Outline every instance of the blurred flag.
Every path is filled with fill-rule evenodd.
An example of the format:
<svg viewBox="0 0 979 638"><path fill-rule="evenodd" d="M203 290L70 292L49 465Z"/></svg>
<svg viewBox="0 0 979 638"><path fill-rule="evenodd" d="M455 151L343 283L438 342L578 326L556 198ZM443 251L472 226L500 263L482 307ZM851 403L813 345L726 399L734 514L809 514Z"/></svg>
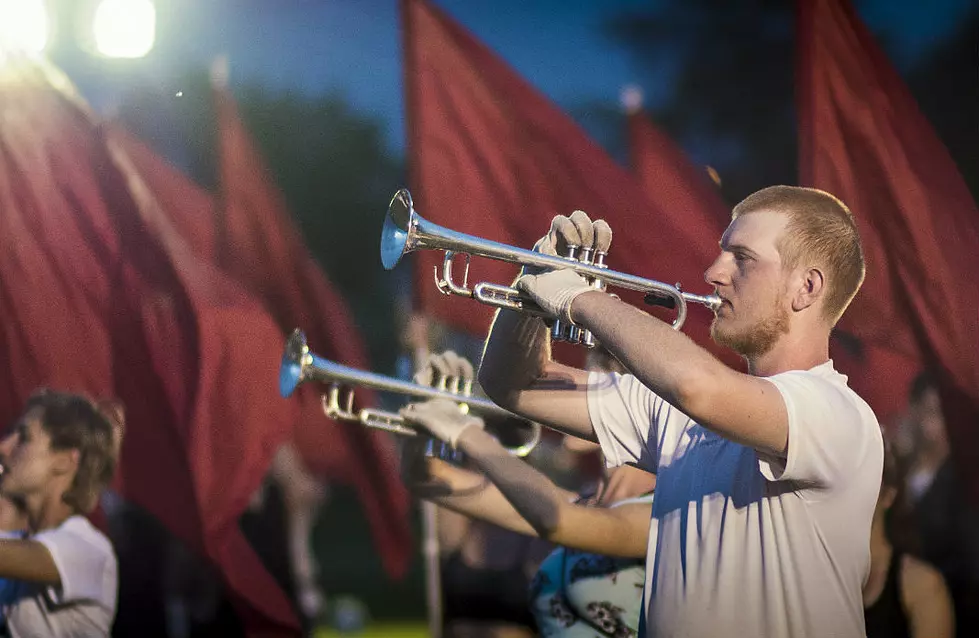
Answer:
<svg viewBox="0 0 979 638"><path fill-rule="evenodd" d="M0 226L0 242L0 357L7 369L0 411L7 422L15 416L34 387L47 385L121 399L127 407L127 428L117 485L125 497L152 513L179 538L217 563L234 585L235 601L262 635L294 635L298 625L287 600L242 538L237 526L238 517L259 484L275 450L290 434L296 408L276 395L275 387L259 370L273 376L281 353L279 329L258 302L216 268L196 258L119 148L108 143L65 77L45 65L9 60L0 69Z"/></svg>
<svg viewBox="0 0 979 638"><path fill-rule="evenodd" d="M973 495L979 497L979 344L979 289L969 278L979 267L979 212L955 165L899 77L848 3L841 0L801 0L799 7L798 109L799 113L801 181L839 195L855 213L868 251L868 280L841 327L870 343L884 344L908 356L906 370L897 365L864 371L878 376L880 383L903 385L921 364L934 366L940 379L952 450L960 470L971 474Z"/></svg>
<svg viewBox="0 0 979 638"><path fill-rule="evenodd" d="M352 367L371 370L362 336L344 300L306 248L268 169L240 118L235 102L219 77L215 81L214 96L217 115L220 176L218 260L224 270L246 284L263 300L285 333L300 327L306 334L311 348L322 356ZM302 413L295 430L295 446L310 471L356 488L368 518L380 556L389 575L400 579L406 572L413 548L409 523L410 500L399 475L398 464L391 435L354 424L333 422L324 416L320 399L326 388L309 385L298 390ZM374 406L375 396L368 390L357 390L358 400Z"/></svg>
<svg viewBox="0 0 979 638"><path fill-rule="evenodd" d="M582 209L593 219L605 218L613 229L614 239L608 261L612 269L669 283L682 282L689 292L708 292L702 274L716 256L716 235L709 253L702 252L707 242L689 245L688 234L677 228L658 202L647 199L633 175L618 165L570 119L471 34L427 0L401 0L405 36L405 77L408 139L409 181L418 212L429 220L458 231L528 249L547 232L552 216ZM455 328L476 336L487 333L493 310L476 302L442 296L433 285L432 272L443 256L432 250L415 255L415 287L421 309ZM509 283L519 270L511 265L476 258L469 282ZM701 307L691 307L685 332L705 346L713 347L706 333L712 313ZM616 288L630 302L641 303L636 296Z"/></svg>
<svg viewBox="0 0 979 638"><path fill-rule="evenodd" d="M222 197L214 198L136 138L116 128L112 135L123 145L156 196L197 255L219 266L264 301L284 333L298 326L304 330L312 348L321 355L355 367L369 368L363 342L345 303L308 252L243 125L230 95L220 86L215 91L219 130L218 135ZM319 400L323 387L301 386L290 402L300 406L292 437L305 465L317 475L355 487L370 521L385 569L393 578L403 575L410 559L411 543L407 520L410 502L397 473L393 449L386 436L355 425L338 423L325 417ZM358 401L373 401L369 392L358 392ZM277 342L281 352L283 337ZM275 377L266 381L277 385Z"/></svg>

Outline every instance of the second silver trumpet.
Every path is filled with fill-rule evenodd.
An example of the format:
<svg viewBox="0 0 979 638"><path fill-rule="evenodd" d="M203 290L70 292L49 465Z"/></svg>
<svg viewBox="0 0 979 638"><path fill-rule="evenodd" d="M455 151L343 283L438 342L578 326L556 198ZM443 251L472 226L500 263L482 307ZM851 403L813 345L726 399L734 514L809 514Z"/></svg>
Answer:
<svg viewBox="0 0 979 638"><path fill-rule="evenodd" d="M322 397L324 413L329 417L387 431L404 436L419 436L419 432L406 424L398 413L371 408L354 408L354 388L359 387L398 394L419 399L448 399L459 404L461 410L487 416L519 420L526 425L525 440L515 447L508 448L511 454L522 457L530 453L540 441L541 425L521 419L487 399L472 396L472 382L461 382L458 378L442 378L436 387L427 386L353 368L320 357L310 352L304 333L297 328L287 340L279 374L280 395L288 398L303 381L317 381L328 385L329 389Z"/></svg>

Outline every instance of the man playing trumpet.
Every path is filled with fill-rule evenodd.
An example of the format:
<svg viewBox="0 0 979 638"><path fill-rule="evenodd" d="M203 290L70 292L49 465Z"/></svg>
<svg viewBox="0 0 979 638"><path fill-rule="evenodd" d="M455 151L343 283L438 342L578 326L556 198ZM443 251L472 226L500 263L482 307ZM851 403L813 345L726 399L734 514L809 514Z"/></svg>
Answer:
<svg viewBox="0 0 979 638"><path fill-rule="evenodd" d="M489 396L509 410L570 435L599 442L609 466L631 464L657 474L657 493L651 516L644 599L647 636L864 636L861 587L868 571L870 527L881 479L883 448L878 421L866 403L850 389L829 358L829 334L862 284L865 269L859 236L849 210L832 195L812 189L778 186L759 191L737 205L720 243L720 254L704 275L723 302L715 311L712 338L746 357L749 374L735 372L667 324L597 289L573 271L524 272L517 286L554 317L589 331L627 368L628 374L585 372L551 360L549 330L542 319L500 310L487 341L478 379ZM555 219L547 236L534 249L560 255L568 244L591 246L608 226L579 213ZM457 445L480 431L454 415L458 428L439 427L434 433Z"/></svg>

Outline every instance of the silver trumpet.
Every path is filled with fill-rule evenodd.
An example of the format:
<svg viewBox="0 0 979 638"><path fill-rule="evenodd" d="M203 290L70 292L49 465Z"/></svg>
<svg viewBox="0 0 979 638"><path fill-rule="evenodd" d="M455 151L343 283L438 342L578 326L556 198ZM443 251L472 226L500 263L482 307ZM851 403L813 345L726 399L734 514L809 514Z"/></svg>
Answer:
<svg viewBox="0 0 979 638"><path fill-rule="evenodd" d="M279 373L279 388L281 396L288 398L300 384L306 381L316 381L329 385L329 391L322 396L323 410L328 417L344 421L353 422L405 436L426 436L407 424L398 413L366 408L356 409L354 405L354 387L360 387L398 394L419 399L447 399L458 403L462 412L509 419L518 419L527 425L526 441L515 447L507 448L510 453L519 457L525 457L536 447L541 437L541 425L522 419L487 399L472 396L472 381L462 381L457 377L442 377L435 387L410 382L346 366L320 357L310 352L304 333L297 328L287 339ZM458 455L441 450L435 451L436 444L429 453L442 457Z"/></svg>
<svg viewBox="0 0 979 638"><path fill-rule="evenodd" d="M548 255L457 232L424 219L413 207L411 195L407 189L401 189L392 197L382 231L380 246L381 260L387 270L394 268L405 254L422 249L445 250L441 275L436 271L436 285L443 294L468 297L491 306L515 310L552 319L526 295L516 288L484 282L468 287L468 274L471 257L476 256L543 269L571 269L599 286L614 286L644 293L648 303L675 309L677 314L671 326L679 331L686 320L688 303L700 304L716 311L723 301L715 295L699 295L680 291L679 284L673 285L611 270L602 263L589 260L580 260L577 256L561 257ZM465 256L465 265L461 284L454 279L453 264L456 253Z"/></svg>

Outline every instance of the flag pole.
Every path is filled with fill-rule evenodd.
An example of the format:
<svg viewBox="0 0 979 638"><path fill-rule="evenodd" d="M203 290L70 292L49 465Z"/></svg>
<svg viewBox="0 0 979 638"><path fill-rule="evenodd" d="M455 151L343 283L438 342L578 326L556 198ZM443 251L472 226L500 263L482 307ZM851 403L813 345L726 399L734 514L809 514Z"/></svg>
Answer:
<svg viewBox="0 0 979 638"><path fill-rule="evenodd" d="M426 615L430 638L442 638L444 625L443 594L441 579L440 546L438 534L438 506L428 500L421 500L420 504L423 559L426 597ZM407 326L405 343L409 351L413 371L417 371L427 364L430 352L427 321L419 315L412 313Z"/></svg>

